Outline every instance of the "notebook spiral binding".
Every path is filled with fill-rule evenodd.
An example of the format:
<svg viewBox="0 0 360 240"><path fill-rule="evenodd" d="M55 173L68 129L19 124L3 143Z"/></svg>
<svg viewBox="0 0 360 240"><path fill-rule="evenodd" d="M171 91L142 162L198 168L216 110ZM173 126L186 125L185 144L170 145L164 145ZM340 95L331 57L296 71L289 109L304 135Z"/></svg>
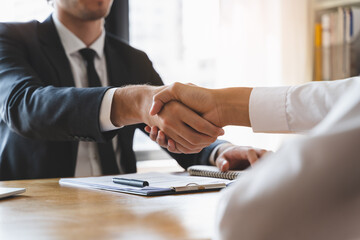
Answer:
<svg viewBox="0 0 360 240"><path fill-rule="evenodd" d="M230 171L226 172L216 171L210 170L200 169L189 167L188 171L190 175L195 176L200 176L209 177L226 179L233 180L237 178L241 173L238 171Z"/></svg>

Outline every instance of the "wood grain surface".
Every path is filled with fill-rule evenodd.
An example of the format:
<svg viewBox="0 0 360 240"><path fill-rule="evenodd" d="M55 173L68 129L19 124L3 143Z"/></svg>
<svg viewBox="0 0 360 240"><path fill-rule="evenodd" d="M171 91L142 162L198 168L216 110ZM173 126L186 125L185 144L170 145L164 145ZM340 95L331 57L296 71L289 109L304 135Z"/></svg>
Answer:
<svg viewBox="0 0 360 240"><path fill-rule="evenodd" d="M216 192L163 196L157 197L145 197L106 191L72 187L60 186L57 179L45 179L41 180L0 181L2 187L25 187L27 192L20 195L0 200L0 239L126 239L210 239L212 235L217 203L220 193Z"/></svg>

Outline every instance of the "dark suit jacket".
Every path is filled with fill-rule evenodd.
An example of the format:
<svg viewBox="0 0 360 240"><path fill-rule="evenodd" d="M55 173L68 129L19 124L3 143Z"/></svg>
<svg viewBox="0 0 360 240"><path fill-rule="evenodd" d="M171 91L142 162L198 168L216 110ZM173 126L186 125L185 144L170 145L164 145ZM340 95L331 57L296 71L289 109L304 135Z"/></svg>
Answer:
<svg viewBox="0 0 360 240"><path fill-rule="evenodd" d="M0 23L0 176L0 180L39 178L68 177L74 176L78 146L78 140L103 142L109 141L116 136L121 148L121 166L128 173L136 172L136 160L132 148L134 132L136 128L143 130L144 124L131 125L118 130L104 133L100 131L99 122L99 111L103 95L109 87L87 88L75 88L70 65L63 48L51 17L41 23L34 21L23 23ZM162 85L163 83L153 67L146 54L129 46L107 33L105 43L105 51L109 80L112 86L121 86L131 84L141 84ZM178 162L184 168L194 164L207 164L209 155L212 150L219 142L218 141L197 154L184 155L180 154L171 154Z"/></svg>

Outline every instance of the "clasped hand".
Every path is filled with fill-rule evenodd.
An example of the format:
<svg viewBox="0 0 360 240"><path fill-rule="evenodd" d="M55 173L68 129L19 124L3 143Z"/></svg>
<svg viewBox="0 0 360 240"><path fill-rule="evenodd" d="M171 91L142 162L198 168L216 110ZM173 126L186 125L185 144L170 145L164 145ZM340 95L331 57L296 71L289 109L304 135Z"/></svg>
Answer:
<svg viewBox="0 0 360 240"><path fill-rule="evenodd" d="M218 136L224 134L223 130L200 116L193 110L179 102L173 101L163 106L161 112L149 116L149 112L152 102L153 96L167 87L158 87L143 85L136 86L130 86L119 88L115 91L111 108L111 122L117 127L139 123L145 123L149 126L157 127L164 132L159 136L166 134L167 137L176 143L176 149L182 153L195 153L199 152L205 147L214 142Z"/></svg>
<svg viewBox="0 0 360 240"><path fill-rule="evenodd" d="M187 115L187 111L181 111L189 108L196 113L196 121L202 118L208 121L218 127L222 127L227 125L234 124L246 126L250 126L248 114L248 99L252 90L248 88L241 88L242 99L240 98L241 102L245 102L245 108L240 106L241 111L245 113L238 116L233 110L232 103L228 103L234 99L233 93L237 93L239 89L212 90L199 87L192 84L188 84L174 83L155 94L153 98L153 104L150 110L150 116L162 115L165 109L175 103L179 104L180 102L188 107L183 109L178 109L183 116ZM236 146L232 144L223 144L218 150L216 156L216 164L221 171L226 171L230 169L243 169L254 163L267 152L266 150L247 147ZM144 129L149 133L152 140L157 142L161 146L167 148L169 151L177 153L189 153L183 151L183 145L176 140L172 138L160 127L153 125L152 127L148 126ZM201 132L205 129L189 129ZM236 103L234 108L238 109L240 104ZM189 122L189 118L195 117L195 115L187 116ZM195 143L196 139L191 142Z"/></svg>

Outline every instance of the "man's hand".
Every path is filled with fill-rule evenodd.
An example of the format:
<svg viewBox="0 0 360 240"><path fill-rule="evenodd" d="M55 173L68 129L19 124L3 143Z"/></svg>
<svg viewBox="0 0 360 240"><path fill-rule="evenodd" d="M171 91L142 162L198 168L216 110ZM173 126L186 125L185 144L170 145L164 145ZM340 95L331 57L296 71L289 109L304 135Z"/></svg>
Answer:
<svg viewBox="0 0 360 240"><path fill-rule="evenodd" d="M148 115L151 105L153 96L165 87L155 87L143 85L144 86L130 86L117 89L114 95L111 110L111 120L115 126L122 126L144 122L149 126L157 126L165 134L176 142L176 151L183 153L193 153L200 152L205 147L209 145L216 140L216 138L224 133L222 129L215 126L181 103L174 101L164 106L161 112L154 116Z"/></svg>
<svg viewBox="0 0 360 240"><path fill-rule="evenodd" d="M261 149L245 146L239 146L228 143L223 143L219 148L215 156L215 161L216 165L220 170L224 172L230 170L241 170L245 169L259 160L262 156L268 152L267 150ZM170 152L180 153L176 148L176 144L171 139L167 139L166 135L160 130L155 126L151 128L148 126L144 129L150 134L150 138L161 146L168 149Z"/></svg>
<svg viewBox="0 0 360 240"><path fill-rule="evenodd" d="M215 89L208 89L199 87L192 84L187 84L175 83L167 87L164 87L155 94L153 98L153 104L149 112L152 116L160 113L166 104L172 101L179 101L196 112L205 119L219 127L230 125L251 126L249 115L249 100L252 88L239 88ZM145 130L149 132L152 139L157 142L162 146L167 148L170 152L177 152L177 141L169 136L156 130L151 131L151 127L147 127Z"/></svg>
<svg viewBox="0 0 360 240"><path fill-rule="evenodd" d="M218 127L222 127L228 125L251 126L249 116L249 100L252 88L237 88L215 89L208 89L199 87L192 84L187 84L175 83L160 90L153 98L153 104L150 111L150 115L154 115L160 112L161 110L167 103L175 100L181 102L188 107L198 113L203 117Z"/></svg>
<svg viewBox="0 0 360 240"><path fill-rule="evenodd" d="M146 132L148 132L151 139L152 140L158 143L161 147L169 149L167 150L174 153L182 153L181 151L177 149L176 143L172 139L167 137L164 132L158 129L158 127L154 126L152 127L146 126L145 129Z"/></svg>
<svg viewBox="0 0 360 240"><path fill-rule="evenodd" d="M199 87L192 84L187 84L176 83L164 88L158 93L154 95L153 100L153 104L150 111L150 115L154 115L159 113L164 106L168 103L175 100L181 102L210 121L215 125L220 127L225 126L224 122L221 118L222 115L219 111L221 108L216 100L215 91L208 89Z"/></svg>
<svg viewBox="0 0 360 240"><path fill-rule="evenodd" d="M267 151L262 149L255 148L243 146L238 146L228 143L230 144L224 144L220 146L216 154L215 162L217 167L224 172L230 170L241 170L245 169L260 159L263 155L267 153Z"/></svg>

